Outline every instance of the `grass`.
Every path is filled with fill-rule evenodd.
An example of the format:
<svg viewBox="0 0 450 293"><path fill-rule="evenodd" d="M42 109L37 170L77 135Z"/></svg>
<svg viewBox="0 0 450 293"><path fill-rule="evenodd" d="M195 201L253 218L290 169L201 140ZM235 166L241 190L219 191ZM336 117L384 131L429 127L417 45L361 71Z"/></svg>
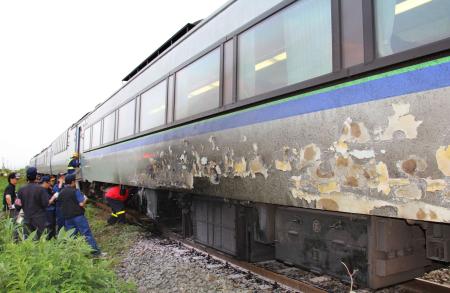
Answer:
<svg viewBox="0 0 450 293"><path fill-rule="evenodd" d="M101 250L107 253L107 257L111 262L111 266L115 267L120 263L124 256L124 254L132 245L136 240L139 234L143 232L143 229L137 226L125 224L106 225L106 222L109 216L108 212L92 206L88 206L86 210L86 215L89 221L89 224L96 240Z"/></svg>
<svg viewBox="0 0 450 293"><path fill-rule="evenodd" d="M89 252L90 248L82 237L73 238L63 229L57 240L48 240L32 241L30 237L24 241L14 242L12 235L12 222L4 218L0 211L0 292L131 292L136 292L136 287L134 283L124 281L117 277L115 269L120 263L128 250L144 230L138 226L117 224L112 226L105 225L110 213L92 206L87 206L86 215L95 238L102 251L107 253L107 257L100 259L92 259ZM0 188L4 190L7 184L7 178L0 175ZM25 184L22 178L20 183Z"/></svg>
<svg viewBox="0 0 450 293"><path fill-rule="evenodd" d="M111 261L104 259L96 259L91 257L90 248L83 237L72 237L70 231L61 230L57 239L47 240L45 236L34 242L34 232L25 240L21 234L19 242L14 240L14 232L15 226L10 219L0 219L0 292L109 292L136 292L136 285L126 282L117 277L111 266Z"/></svg>

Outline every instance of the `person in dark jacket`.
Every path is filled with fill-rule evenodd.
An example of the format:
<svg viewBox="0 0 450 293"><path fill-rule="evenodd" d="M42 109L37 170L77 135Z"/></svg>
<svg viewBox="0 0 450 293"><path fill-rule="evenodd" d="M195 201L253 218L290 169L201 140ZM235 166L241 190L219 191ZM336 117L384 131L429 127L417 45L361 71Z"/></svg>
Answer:
<svg viewBox="0 0 450 293"><path fill-rule="evenodd" d="M105 195L107 203L110 206L112 210L111 216L108 220L108 224L125 223L125 206L124 202L128 199L129 195L129 191L125 188L120 188L122 187L118 185L110 188L106 191Z"/></svg>
<svg viewBox="0 0 450 293"><path fill-rule="evenodd" d="M74 235L80 234L83 235L88 243L92 248L93 255L101 255L101 251L100 251L90 229L88 222L84 214L84 209L87 199L76 186L76 177L74 173L69 175L65 176L65 188L59 193L58 200L61 201L61 207L63 215L65 219L65 229L67 230L74 229Z"/></svg>
<svg viewBox="0 0 450 293"><path fill-rule="evenodd" d="M40 238L46 227L46 210L48 206L49 202L48 194L46 190L42 187L36 183L37 169L33 167L31 167L26 170L28 184L20 188L18 194L18 198L24 213L25 235L31 232L36 231L37 238Z"/></svg>
<svg viewBox="0 0 450 293"><path fill-rule="evenodd" d="M9 217L13 218L15 221L17 214L17 212L14 204L16 199L16 189L15 189L17 182L18 178L16 174L17 173L10 173L8 176L8 184L4 191L3 198L3 209Z"/></svg>

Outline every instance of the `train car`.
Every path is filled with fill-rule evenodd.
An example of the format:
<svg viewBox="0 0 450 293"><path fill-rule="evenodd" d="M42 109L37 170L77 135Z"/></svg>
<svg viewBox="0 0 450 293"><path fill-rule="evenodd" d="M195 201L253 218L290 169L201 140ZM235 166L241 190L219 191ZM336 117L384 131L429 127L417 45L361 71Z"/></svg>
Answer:
<svg viewBox="0 0 450 293"><path fill-rule="evenodd" d="M264 0L258 1L238 0L229 2L200 23L188 24L129 74L121 88L75 125L80 132L75 139L81 147L83 187L117 184L141 188L137 202L149 216L156 218L172 214L181 219L183 233L204 244L249 261L274 259L344 279L348 277L342 262L359 271L355 276L357 282L375 289L419 276L433 261L450 262L450 143L448 126L450 122L450 1L384 0Z"/></svg>
<svg viewBox="0 0 450 293"><path fill-rule="evenodd" d="M48 148L43 149L36 157L35 167L38 169L40 174L50 174L51 172L51 155L52 155L51 151L51 147L46 147ZM32 164L30 160L30 165Z"/></svg>
<svg viewBox="0 0 450 293"><path fill-rule="evenodd" d="M52 167L51 172L54 175L67 172L67 166L70 159L73 154L79 152L79 137L80 139L79 130L77 124L75 124L58 136L52 144L53 155L51 162Z"/></svg>
<svg viewBox="0 0 450 293"><path fill-rule="evenodd" d="M37 156L39 155L36 155L32 158L31 158L29 163L27 167L35 167L36 169L37 163Z"/></svg>

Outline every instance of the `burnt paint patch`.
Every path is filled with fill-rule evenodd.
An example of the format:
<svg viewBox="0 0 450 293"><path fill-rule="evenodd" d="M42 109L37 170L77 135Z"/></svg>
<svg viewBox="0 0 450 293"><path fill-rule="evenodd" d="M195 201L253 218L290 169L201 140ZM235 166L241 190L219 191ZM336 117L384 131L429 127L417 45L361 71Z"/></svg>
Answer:
<svg viewBox="0 0 450 293"><path fill-rule="evenodd" d="M392 217L397 217L398 215L398 208L394 206L393 206L385 205L387 206L382 206L373 208L369 213L371 215L383 216Z"/></svg>

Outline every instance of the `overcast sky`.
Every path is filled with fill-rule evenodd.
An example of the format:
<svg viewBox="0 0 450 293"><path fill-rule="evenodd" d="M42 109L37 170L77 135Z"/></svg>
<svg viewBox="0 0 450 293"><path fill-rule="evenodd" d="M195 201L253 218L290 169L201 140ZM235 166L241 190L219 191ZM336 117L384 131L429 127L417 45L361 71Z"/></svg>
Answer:
<svg viewBox="0 0 450 293"><path fill-rule="evenodd" d="M31 157L49 145L62 132L98 104L106 99L122 85L122 79L142 61L186 23L206 18L228 0L171 0L161 1L139 0L79 0L75 1L53 0L0 1L0 99L1 103L0 146L0 165L4 160L8 167L19 168L24 167Z"/></svg>

